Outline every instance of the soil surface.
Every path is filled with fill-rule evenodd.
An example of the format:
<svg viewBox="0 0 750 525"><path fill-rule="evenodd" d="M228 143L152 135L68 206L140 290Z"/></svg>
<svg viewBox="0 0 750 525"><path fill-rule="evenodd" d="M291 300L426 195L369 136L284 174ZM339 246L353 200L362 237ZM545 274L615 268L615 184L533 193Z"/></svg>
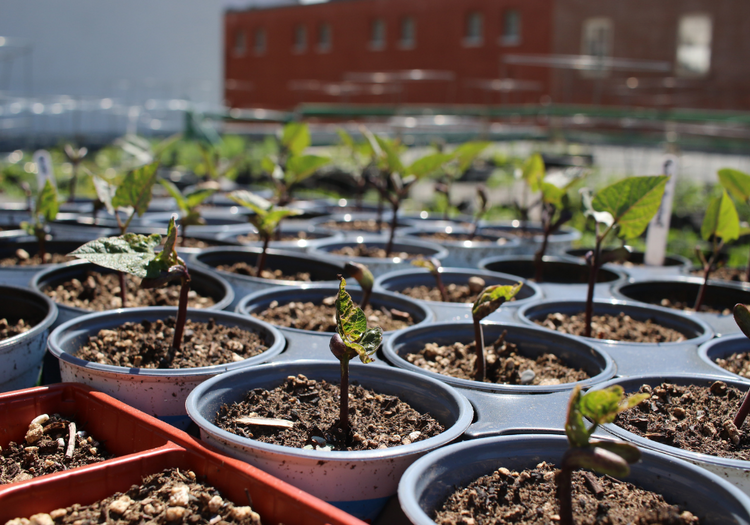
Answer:
<svg viewBox="0 0 750 525"><path fill-rule="evenodd" d="M39 421L38 425L31 424L23 443L11 442L0 451L0 484L11 483L31 479L35 477L103 461L114 456L108 452L104 446L78 427L75 421L53 413L45 422ZM70 444L71 427L74 433L74 445L67 456Z"/></svg>
<svg viewBox="0 0 750 525"><path fill-rule="evenodd" d="M300 231L295 233L282 233L280 237L274 235L271 241L295 241L309 239L309 233L304 231ZM262 239L259 234L255 233L247 233L249 234L237 236L237 240L241 243L255 243L262 242Z"/></svg>
<svg viewBox="0 0 750 525"><path fill-rule="evenodd" d="M534 359L523 356L516 345L506 341L503 335L492 344L485 346L486 372L486 382L500 384L556 385L584 380L590 377L585 371L568 367L555 354L545 353ZM417 353L408 354L404 356L410 363L429 371L462 379L473 380L476 357L474 342L468 344L458 343L448 346L439 346L435 343L430 343Z"/></svg>
<svg viewBox="0 0 750 525"><path fill-rule="evenodd" d="M745 352L741 353L735 353L725 358L719 358L715 360L716 364L730 372L745 377L750 378L750 353Z"/></svg>
<svg viewBox="0 0 750 525"><path fill-rule="evenodd" d="M384 248L376 247L369 247L365 244L359 244L359 243L354 246L346 246L335 250L331 250L330 253L350 257L386 258L386 251ZM392 251L389 258L393 258L397 257L403 260L414 259L424 255L420 254L411 254L404 252Z"/></svg>
<svg viewBox="0 0 750 525"><path fill-rule="evenodd" d="M540 230L529 229L525 230L521 228L512 228L507 230L490 228L479 228L482 232L489 235L504 236L511 234L517 237L533 240L537 237L542 238L543 232ZM550 235L550 239L554 239L555 234Z"/></svg>
<svg viewBox="0 0 750 525"><path fill-rule="evenodd" d="M377 222L374 218L369 220L341 221L330 221L317 225L317 227L328 229L350 231L359 231L371 233L379 233L389 231L390 226L390 222L385 220L381 221L381 225L379 228Z"/></svg>
<svg viewBox="0 0 750 525"><path fill-rule="evenodd" d="M268 322L277 326L321 332L335 332L336 328L335 317L335 297L324 298L321 304L315 304L311 302L291 302L280 306L276 300L270 303L268 309L253 315L264 321ZM385 331L397 330L413 325L414 321L409 313L394 309L388 309L384 307L374 308L369 304L364 310L368 321L368 326L379 326Z"/></svg>
<svg viewBox="0 0 750 525"><path fill-rule="evenodd" d="M750 424L747 420L738 430L732 422L744 396L744 392L721 381L717 381L709 387L693 385L686 387L665 383L653 388L647 385L642 386L640 391L651 393L651 399L624 413L619 414L615 420L615 424L637 435L665 444L686 450L732 459L750 460Z"/></svg>
<svg viewBox="0 0 750 525"><path fill-rule="evenodd" d="M273 390L255 389L248 392L244 401L220 407L215 424L225 430L244 437L262 442L298 448L329 448L335 450L369 450L387 448L424 440L439 434L446 429L428 414L421 414L394 396L378 394L355 383L349 385L349 416L351 431L350 440L343 439L338 425L340 390L339 385L321 381L311 380L302 375L288 377L283 385ZM276 421L285 420L278 425L294 426L290 428L254 422L241 423L241 418L271 418Z"/></svg>
<svg viewBox="0 0 750 525"><path fill-rule="evenodd" d="M663 298L659 303L660 306L685 311L694 312L694 301L689 304L683 301L671 300L667 298ZM727 307L727 308L720 309L704 302L700 309L701 312L728 315L732 314L732 308Z"/></svg>
<svg viewBox="0 0 750 525"><path fill-rule="evenodd" d="M215 323L212 318L206 323L187 320L180 351L171 356L171 348L174 335L175 317L169 317L164 321L151 322L146 319L138 323L126 323L114 329L100 330L96 336L90 336L87 342L76 352L75 356L88 361L117 366L144 368L190 368L237 362L261 353L269 348L257 333Z"/></svg>
<svg viewBox="0 0 750 525"><path fill-rule="evenodd" d="M449 497L433 518L438 525L474 525L525 524L544 525L559 522L559 506L556 496L556 470L552 464L542 462L534 468L518 472L502 468L489 475L478 478L467 487L459 489ZM683 511L666 503L661 495L641 489L630 483L619 481L609 476L600 476L584 471L577 471L573 473L572 497L574 521L581 525L605 525L696 524L700 521L688 511Z"/></svg>
<svg viewBox="0 0 750 525"><path fill-rule="evenodd" d="M238 506L231 502L222 498L219 491L209 485L199 482L194 471L172 468L143 478L142 485L134 485L125 493L118 493L89 505L76 504L67 508L54 510L48 514L37 514L30 519L20 518L6 522L6 525L39 525L43 524L72 525L103 523L121 525L156 524L170 523L231 525L261 525L261 517L248 506Z"/></svg>
<svg viewBox="0 0 750 525"><path fill-rule="evenodd" d="M507 243L507 239L503 238L498 239L493 237L488 237L478 234L472 238L470 234L456 233L436 232L434 233L419 233L418 237L429 241L440 242L460 242L464 241L485 242L500 245Z"/></svg>
<svg viewBox="0 0 750 525"><path fill-rule="evenodd" d="M119 276L115 273L101 273L93 271L86 271L86 277L83 281L76 279L64 282L54 288L46 287L43 292L57 302L65 305L89 310L102 311L121 307ZM140 289L140 279L126 274L127 298L126 307L159 306L177 306L179 302L180 285L176 284L156 289ZM193 308L207 308L214 305L215 301L210 297L201 296L194 290L190 290L188 296L188 307Z"/></svg>
<svg viewBox="0 0 750 525"><path fill-rule="evenodd" d="M592 338L603 339L627 342L648 343L675 342L688 340L685 336L676 330L659 325L650 319L645 321L640 321L632 318L624 313L616 315L592 315ZM549 314L544 320L533 320L537 325L563 333L581 336L584 334L585 314L581 313L571 316L560 313Z"/></svg>
<svg viewBox="0 0 750 525"><path fill-rule="evenodd" d="M29 331L34 325L21 318L15 322L10 322L3 317L0 321L0 340L6 339Z"/></svg>
<svg viewBox="0 0 750 525"><path fill-rule="evenodd" d="M711 271L709 279L714 280L722 280L738 282L747 282L746 277L746 268L733 268L724 266ZM689 273L695 276L703 277L703 270L694 270Z"/></svg>
<svg viewBox="0 0 750 525"><path fill-rule="evenodd" d="M311 282L311 275L307 272L298 272L294 274L287 274L278 269L269 269L267 268L263 270L261 277L265 279L297 281ZM216 269L247 276L256 277L257 266L242 262L238 262L231 265L218 265Z"/></svg>
<svg viewBox="0 0 750 525"><path fill-rule="evenodd" d="M178 244L176 248L178 252L180 248L196 248L201 249L210 247L221 246L222 244L206 240L190 237L184 238L180 236L178 240ZM162 241L162 245L166 241L166 237L163 237Z"/></svg>
<svg viewBox="0 0 750 525"><path fill-rule="evenodd" d="M417 299L431 301L442 302L442 297L437 286L431 286L419 285L421 286L408 287L398 291L398 293ZM445 285L448 302L461 303L472 303L476 300L478 293L472 292L468 285L450 284Z"/></svg>
<svg viewBox="0 0 750 525"><path fill-rule="evenodd" d="M25 249L16 249L14 256L0 259L0 267L31 266L45 264L59 264L76 259L74 257L70 257L66 254L52 253L47 252L43 261L39 254L30 255Z"/></svg>

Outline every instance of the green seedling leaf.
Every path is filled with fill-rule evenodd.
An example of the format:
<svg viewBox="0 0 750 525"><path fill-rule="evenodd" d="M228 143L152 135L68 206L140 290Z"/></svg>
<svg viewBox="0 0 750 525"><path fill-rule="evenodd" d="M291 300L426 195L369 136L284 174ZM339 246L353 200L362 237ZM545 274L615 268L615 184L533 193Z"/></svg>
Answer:
<svg viewBox="0 0 750 525"><path fill-rule="evenodd" d="M614 224L614 218L611 213L605 211L601 212L595 210L592 203L593 197L590 189L584 188L580 190L584 216L593 218L596 222L604 225L608 228Z"/></svg>
<svg viewBox="0 0 750 525"><path fill-rule="evenodd" d="M581 387L576 385L571 395L568 405L568 411L566 421L565 429L567 437L572 447L584 447L588 446L589 440L591 433L587 427L580 409Z"/></svg>
<svg viewBox="0 0 750 525"><path fill-rule="evenodd" d="M538 192L541 188L541 183L545 176L545 164L540 154L534 154L524 162L522 169L522 177L526 182L532 192Z"/></svg>
<svg viewBox="0 0 750 525"><path fill-rule="evenodd" d="M441 267L440 261L434 258L425 259L425 258L420 257L411 261L411 265L427 269L433 274L438 273Z"/></svg>
<svg viewBox="0 0 750 525"><path fill-rule="evenodd" d="M385 167L389 172L403 174L405 173L405 168L400 158L400 157L397 145L387 139L381 137L376 135L373 135L380 151L381 151L382 160L385 164Z"/></svg>
<svg viewBox="0 0 750 525"><path fill-rule="evenodd" d="M184 211L187 211L188 209L187 203L180 190L170 181L166 179L159 179L158 181L167 191L175 200L179 208Z"/></svg>
<svg viewBox="0 0 750 525"><path fill-rule="evenodd" d="M474 141L472 142L467 142L459 146L452 152L452 156L458 161L457 171L459 176L465 172L472 165L474 161L491 143L482 141Z"/></svg>
<svg viewBox="0 0 750 525"><path fill-rule="evenodd" d="M261 161L261 169L265 172L273 176L274 171L278 167L276 162L269 156L265 156Z"/></svg>
<svg viewBox="0 0 750 525"><path fill-rule="evenodd" d="M45 184L42 190L38 195L35 207L35 213L36 217L41 216L45 222L50 222L54 220L59 210L59 203L57 197L57 191L49 179L46 179Z"/></svg>
<svg viewBox="0 0 750 525"><path fill-rule="evenodd" d="M161 237L158 233L147 236L132 233L128 233L122 236L103 238L88 242L69 254L78 258L83 259L103 267L131 274L141 278L158 276L159 270L150 265L156 256L154 250L161 243Z"/></svg>
<svg viewBox="0 0 750 525"><path fill-rule="evenodd" d="M235 202L253 211L258 214L265 214L273 205L270 201L260 196L246 190L237 190L230 193L228 197Z"/></svg>
<svg viewBox="0 0 750 525"><path fill-rule="evenodd" d="M718 171L718 175L721 185L736 198L744 202L750 201L750 175L747 174L738 170L725 168Z"/></svg>
<svg viewBox="0 0 750 525"><path fill-rule="evenodd" d="M740 226L738 214L733 202L725 190L723 190L721 195L711 200L707 208L701 228L701 236L705 241L715 237L721 238L722 241L727 242L738 239L740 234Z"/></svg>
<svg viewBox="0 0 750 525"><path fill-rule="evenodd" d="M308 125L304 123L294 122L290 122L283 127L281 141L282 146L288 150L293 155L298 155L312 144Z"/></svg>
<svg viewBox="0 0 750 525"><path fill-rule="evenodd" d="M629 239L639 236L645 229L661 204L665 187L668 180L668 176L646 176L642 177L629 177L613 184L599 191L592 201L592 208L600 212L609 212L619 227L619 233L622 238Z"/></svg>
<svg viewBox="0 0 750 525"><path fill-rule="evenodd" d="M317 170L331 162L331 158L314 155L296 155L289 158L286 165L286 174L283 178L289 183L298 183L314 174Z"/></svg>
<svg viewBox="0 0 750 525"><path fill-rule="evenodd" d="M167 236L162 249L154 258L154 264L149 270L155 273L158 272L166 271L175 266L183 264L179 258L176 251L177 229L174 216L170 220L168 227Z"/></svg>
<svg viewBox="0 0 750 525"><path fill-rule="evenodd" d="M750 306L743 304L736 304L733 311L734 318L736 323L741 330L746 336L746 337L750 338Z"/></svg>
<svg viewBox="0 0 750 525"><path fill-rule="evenodd" d="M569 450L565 455L565 463L566 467L575 469L580 468L584 468L598 473L602 475L608 475L620 478L627 476L630 472L628 462L617 454L603 448L596 447L592 448L587 447L585 448L574 448Z"/></svg>
<svg viewBox="0 0 750 525"><path fill-rule="evenodd" d="M201 189L196 189L186 194L185 198L187 202L187 207L190 211L195 208L201 204L207 199L213 195L217 190L213 188L199 188Z"/></svg>
<svg viewBox="0 0 750 525"><path fill-rule="evenodd" d="M152 197L152 189L157 179L157 174L158 162L154 162L140 167L128 173L118 187L112 200L112 204L115 208L124 207L132 207L139 216L142 216L147 210Z"/></svg>
<svg viewBox="0 0 750 525"><path fill-rule="evenodd" d="M343 145L351 150L354 150L356 146L355 142L351 135L343 128L337 128L336 131Z"/></svg>
<svg viewBox="0 0 750 525"><path fill-rule="evenodd" d="M592 391L581 397L580 402L580 410L583 415L598 424L611 423L619 413L629 409L637 405L650 397L649 394L641 393L625 397L622 388L618 384L607 389Z"/></svg>
<svg viewBox="0 0 750 525"><path fill-rule="evenodd" d="M281 220L286 217L301 214L302 210L282 207L276 207L269 201L257 195L245 190L238 190L229 194L229 198L235 202L252 210L256 213L249 218L250 222L255 225L261 235L266 236L272 235Z"/></svg>
<svg viewBox="0 0 750 525"><path fill-rule="evenodd" d="M559 208L563 207L563 198L566 194L566 190L543 180L540 185L540 190L541 188L543 202L552 204Z"/></svg>
<svg viewBox="0 0 750 525"><path fill-rule="evenodd" d="M483 319L495 311L505 302L513 298L519 292L524 284L520 282L513 285L495 285L489 286L482 291L472 307L472 314L474 319Z"/></svg>
<svg viewBox="0 0 750 525"><path fill-rule="evenodd" d="M434 153L425 156L417 160L406 168L403 175L412 175L419 179L432 174L439 170L454 157L450 154L438 153Z"/></svg>
<svg viewBox="0 0 750 525"><path fill-rule="evenodd" d="M342 276L336 302L336 314L337 332L346 347L352 352L350 358L357 354L363 363L368 363L372 361L371 355L375 353L382 341L382 331L380 327L367 328L367 319L363 311L353 301L345 288L346 282Z"/></svg>
<svg viewBox="0 0 750 525"><path fill-rule="evenodd" d="M374 281L374 277L370 270L364 264L356 262L347 262L344 267L344 271L358 282L363 290L373 289Z"/></svg>

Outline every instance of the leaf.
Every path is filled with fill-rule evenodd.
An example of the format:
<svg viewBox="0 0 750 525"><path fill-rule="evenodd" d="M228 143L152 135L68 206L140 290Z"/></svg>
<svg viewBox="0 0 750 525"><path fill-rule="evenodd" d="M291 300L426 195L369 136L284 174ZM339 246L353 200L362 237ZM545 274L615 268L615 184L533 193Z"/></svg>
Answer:
<svg viewBox="0 0 750 525"><path fill-rule="evenodd" d="M189 209L187 202L178 188L170 181L166 179L159 179L158 181L168 192L175 200L179 208L184 211L187 212Z"/></svg>
<svg viewBox="0 0 750 525"><path fill-rule="evenodd" d="M180 261L176 251L177 234L178 230L175 223L175 219L173 215L170 219L167 232L167 237L164 243L162 250L158 253L154 259L154 265L148 269L153 273L157 274L163 271L167 271L174 266L180 264Z"/></svg>
<svg viewBox="0 0 750 525"><path fill-rule="evenodd" d="M522 178L525 180L532 192L536 192L540 190L541 186L541 183L545 176L545 164L540 154L534 154L525 161L522 170Z"/></svg>
<svg viewBox="0 0 750 525"><path fill-rule="evenodd" d="M59 204L57 198L57 191L49 179L46 179L44 187L37 197L35 209L35 215L43 217L45 222L50 222L54 220L57 215L59 208Z"/></svg>
<svg viewBox="0 0 750 525"><path fill-rule="evenodd" d="M474 141L472 142L467 142L457 147L452 153L453 157L457 159L458 163L458 174L460 175L470 168L474 161L491 143L482 141Z"/></svg>
<svg viewBox="0 0 750 525"><path fill-rule="evenodd" d="M186 194L185 197L187 204L188 209L192 210L198 206L215 193L218 190L211 188L205 188L203 189L197 189Z"/></svg>
<svg viewBox="0 0 750 525"><path fill-rule="evenodd" d="M505 302L513 298L519 292L524 283L519 282L514 285L494 285L486 287L479 295L472 308L472 315L474 319L483 319L496 310Z"/></svg>
<svg viewBox="0 0 750 525"><path fill-rule="evenodd" d="M103 238L88 242L69 254L78 258L83 259L103 267L131 274L141 278L157 276L148 268L155 257L154 248L160 244L162 237L158 234L153 234L149 236L129 233L123 236Z"/></svg>
<svg viewBox="0 0 750 525"><path fill-rule="evenodd" d="M651 219L660 207L665 187L668 180L668 176L645 176L643 177L629 177L613 184L599 191L592 201L592 207L596 210L602 212L609 212L618 226L620 236L626 239L637 237L645 230Z"/></svg>
<svg viewBox="0 0 750 525"><path fill-rule="evenodd" d="M740 304L736 304L733 311L734 318L737 325L746 336L746 337L750 338L750 308L748 305Z"/></svg>
<svg viewBox="0 0 750 525"><path fill-rule="evenodd" d="M111 202L115 192L115 187L113 186L107 181L99 176L92 174L92 180L98 200L104 204L108 212L113 215L115 214L115 209Z"/></svg>
<svg viewBox="0 0 750 525"><path fill-rule="evenodd" d="M298 183L312 175L319 169L331 162L331 158L314 155L295 155L288 159L286 167L286 173L285 178L288 183Z"/></svg>
<svg viewBox="0 0 750 525"><path fill-rule="evenodd" d="M405 169L401 161L396 145L390 141L377 135L373 135L382 153L382 159L385 163L387 170L392 173L404 174Z"/></svg>
<svg viewBox="0 0 750 525"><path fill-rule="evenodd" d="M614 222L614 218L610 212L598 212L593 208L591 190L584 188L580 190L584 216L593 218L598 223L604 224L607 227L611 226Z"/></svg>
<svg viewBox="0 0 750 525"><path fill-rule="evenodd" d="M580 410L581 386L575 386L568 404L568 411L566 419L565 429L568 440L572 447L584 447L588 446L591 431L587 428Z"/></svg>
<svg viewBox="0 0 750 525"><path fill-rule="evenodd" d="M281 144L294 155L298 155L307 148L311 144L311 140L308 125L304 123L294 122L290 122L284 126L282 131Z"/></svg>
<svg viewBox="0 0 750 525"><path fill-rule="evenodd" d="M612 422L619 413L635 406L644 400L650 397L648 394L637 394L627 397L624 396L622 387L616 385L606 389L591 391L580 398L580 410L583 415L598 424L608 423Z"/></svg>
<svg viewBox="0 0 750 525"><path fill-rule="evenodd" d="M411 260L411 265L427 269L433 274L438 273L440 269L440 263L437 259L433 258L426 259L421 257Z"/></svg>
<svg viewBox="0 0 750 525"><path fill-rule="evenodd" d="M246 190L237 190L230 193L228 197L235 202L254 211L255 213L264 215L273 205L271 202L260 196Z"/></svg>
<svg viewBox="0 0 750 525"><path fill-rule="evenodd" d="M157 174L158 162L154 162L140 167L128 173L118 187L112 200L112 204L115 208L124 207L133 207L138 215L142 216L147 210L152 197L152 188L157 179Z"/></svg>
<svg viewBox="0 0 750 525"><path fill-rule="evenodd" d="M701 237L705 240L709 240L713 236L721 238L725 243L739 238L740 230L739 218L733 202L725 190L723 190L721 195L712 199L707 208L701 228Z"/></svg>
<svg viewBox="0 0 750 525"><path fill-rule="evenodd" d="M343 128L337 128L336 131L343 145L351 150L355 150L355 142L351 135Z"/></svg>
<svg viewBox="0 0 750 525"><path fill-rule="evenodd" d="M273 173L277 166L276 162L270 157L266 155L261 161L261 169L269 174L273 174Z"/></svg>
<svg viewBox="0 0 750 525"><path fill-rule="evenodd" d="M543 201L559 208L563 208L563 198L566 194L566 190L545 181L542 181L540 187L542 194Z"/></svg>
<svg viewBox="0 0 750 525"><path fill-rule="evenodd" d="M742 201L748 201L750 198L750 175L747 174L738 170L737 170L727 168L718 170L718 175L721 185L736 198Z"/></svg>
<svg viewBox="0 0 750 525"><path fill-rule="evenodd" d="M439 153L432 153L434 154L427 155L417 160L408 167L405 170L401 175L414 175L418 179L428 176L437 171L453 158L453 156L449 154Z"/></svg>
<svg viewBox="0 0 750 525"><path fill-rule="evenodd" d="M375 352L382 342L382 331L380 327L368 328L365 314L352 300L345 288L346 282L342 276L340 283L339 290L336 301L336 314L337 332L347 348L355 352L363 363L368 363L373 360L369 357Z"/></svg>
<svg viewBox="0 0 750 525"><path fill-rule="evenodd" d="M588 445L607 450L623 458L627 463L632 464L637 462L641 457L641 451L635 446L625 442L618 442L595 440L591 440Z"/></svg>

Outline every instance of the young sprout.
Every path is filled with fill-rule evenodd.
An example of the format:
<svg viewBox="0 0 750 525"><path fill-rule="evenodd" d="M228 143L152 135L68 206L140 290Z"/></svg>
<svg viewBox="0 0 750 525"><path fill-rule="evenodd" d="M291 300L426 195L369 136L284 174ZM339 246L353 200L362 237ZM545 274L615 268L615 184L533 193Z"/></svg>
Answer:
<svg viewBox="0 0 750 525"><path fill-rule="evenodd" d="M708 280L716 262L725 243L739 238L740 230L739 218L735 207L726 190L723 190L721 195L711 200L708 205L701 228L701 237L706 241L711 241L711 255L707 260L700 248L696 246L696 252L702 264L703 276L703 282L699 290L694 307L695 312L700 311L704 301Z"/></svg>
<svg viewBox="0 0 750 525"><path fill-rule="evenodd" d="M87 148L83 147L79 149L75 148L70 144L66 144L64 148L64 153L72 165L72 176L70 184L70 192L68 201L71 202L75 200L76 189L78 172L79 166L88 152Z"/></svg>
<svg viewBox="0 0 750 525"><path fill-rule="evenodd" d="M366 316L361 308L357 307L346 290L346 280L340 276L339 292L336 301L336 333L332 336L329 347L334 356L340 361L341 370L339 427L345 443L350 440L348 392L349 382L349 361L357 355L364 364L372 362L371 356L375 353L382 341L382 329L378 327L368 328Z"/></svg>
<svg viewBox="0 0 750 525"><path fill-rule="evenodd" d="M414 266L424 268L428 270L434 278L443 302L448 302L447 292L442 281L441 272L442 268L439 260L435 258L431 258L427 259L420 257L410 262Z"/></svg>
<svg viewBox="0 0 750 525"><path fill-rule="evenodd" d="M490 142L478 141L471 141L460 145L450 153L451 158L448 162L444 164L441 178L443 182L436 184L435 190L445 196L446 206L444 212L444 219L448 220L450 211L453 208L451 202L451 194L454 183L470 168L479 156L490 144ZM442 153L442 148L439 148L437 152Z"/></svg>
<svg viewBox="0 0 750 525"><path fill-rule="evenodd" d="M724 188L732 194L736 198L746 204L750 204L750 175L746 173L737 170L725 168L718 171L718 175L720 182ZM749 256L745 274L745 281L750 283L750 258ZM740 236L749 233L746 228L740 231Z"/></svg>
<svg viewBox="0 0 750 525"><path fill-rule="evenodd" d="M541 183L545 174L545 167L543 159L540 154L533 154L524 162L520 171L521 178L524 182L523 193L523 201L521 204L515 199L513 204L523 229L525 230L528 222L531 209L540 204L539 200L528 204L528 192L536 193L541 190Z"/></svg>
<svg viewBox="0 0 750 525"><path fill-rule="evenodd" d="M486 381L486 364L484 352L484 344L483 331L480 322L489 315L494 312L505 302L510 300L519 292L524 283L519 282L514 285L492 285L485 288L480 294L472 306L472 314L475 336L475 344L476 358L474 374L476 381Z"/></svg>
<svg viewBox="0 0 750 525"><path fill-rule="evenodd" d="M565 429L570 447L563 456L557 478L557 495L560 507L560 525L573 525L572 506L572 474L575 469L585 468L600 474L621 477L627 476L630 470L629 465L640 460L640 451L634 446L625 442L591 440L591 436L600 424L612 422L618 414L635 406L649 398L649 394L638 393L628 397L624 396L622 387L616 385L606 389L594 391L581 395L581 386L575 386L569 402ZM593 425L587 429L584 417L592 421Z"/></svg>
<svg viewBox="0 0 750 525"><path fill-rule="evenodd" d="M620 255L622 250L611 252L605 259L602 255L602 243L614 230L624 240L635 238L645 230L654 214L659 210L668 176L642 176L626 178L600 190L592 200L589 190L581 190L585 216L595 219L595 249L586 255L586 260L589 265L589 279L586 303L584 336L591 337L591 322L593 311L593 293L599 270L602 264Z"/></svg>
<svg viewBox="0 0 750 525"><path fill-rule="evenodd" d="M177 318L171 351L165 364L168 365L179 350L182 342L187 313L188 296L191 278L186 264L177 254L175 250L177 234L174 217L168 225L167 238L161 251L157 253L153 250L161 244L161 237L158 233L147 236L129 233L117 237L101 238L87 243L69 254L101 266L142 278L140 287L145 289L162 287L178 279L181 283Z"/></svg>
<svg viewBox="0 0 750 525"><path fill-rule="evenodd" d="M735 321L738 326L746 337L750 338L750 306L742 304L736 304L733 311ZM750 390L748 390L742 402L740 407L733 420L734 425L739 430L750 412Z"/></svg>
<svg viewBox="0 0 750 525"><path fill-rule="evenodd" d="M375 166L375 156L372 147L368 141L360 142L355 142L352 136L342 128L338 128L337 132L341 141L343 148L348 155L350 161L353 165L353 172L351 176L356 186L355 192L357 209L361 211L363 198L369 179L369 173Z"/></svg>
<svg viewBox="0 0 750 525"><path fill-rule="evenodd" d="M54 220L57 215L59 209L58 196L57 191L49 179L46 179L44 186L38 194L32 215L33 222L22 222L21 226L28 234L36 237L38 242L38 254L43 263L46 256L45 244L46 234L46 228L49 223Z"/></svg>
<svg viewBox="0 0 750 525"><path fill-rule="evenodd" d="M261 255L258 260L256 271L256 276L260 278L265 267L266 255L269 243L281 220L285 217L302 214L300 210L275 206L274 204L267 200L246 190L238 190L229 194L229 198L235 202L255 212L255 214L249 216L249 220L257 229L263 243Z"/></svg>
<svg viewBox="0 0 750 525"><path fill-rule="evenodd" d="M474 216L473 225L469 240L473 240L477 233L479 228L479 224L487 209L488 197L486 189L483 185L480 185L476 188L478 204L477 210Z"/></svg>
<svg viewBox="0 0 750 525"><path fill-rule="evenodd" d="M345 273L356 280L359 284L363 291L362 299L359 307L364 310L369 302L374 282L374 277L366 265L355 262L347 262L344 268Z"/></svg>
<svg viewBox="0 0 750 525"><path fill-rule="evenodd" d="M199 206L208 198L216 192L216 188L203 188L199 187L191 191L184 194L170 181L165 179L159 179L159 183L166 189L175 200L180 210L181 214L180 222L182 226L182 244L184 245L188 225L200 225L205 224L205 220L200 216Z"/></svg>
<svg viewBox="0 0 750 525"><path fill-rule="evenodd" d="M146 212L150 203L152 196L152 189L157 179L158 162L153 162L130 171L116 188L114 195L111 200L111 203L114 208L126 208L131 209L128 219L123 224L118 214L115 215L122 236L126 233L129 226L136 214L140 217Z"/></svg>

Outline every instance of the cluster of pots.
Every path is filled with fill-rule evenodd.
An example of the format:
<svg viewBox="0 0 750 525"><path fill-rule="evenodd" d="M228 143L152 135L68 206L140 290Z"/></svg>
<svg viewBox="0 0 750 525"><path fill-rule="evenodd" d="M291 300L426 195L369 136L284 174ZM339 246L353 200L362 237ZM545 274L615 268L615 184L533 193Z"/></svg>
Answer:
<svg viewBox="0 0 750 525"><path fill-rule="evenodd" d="M455 487L502 466L516 470L560 459L567 445L564 436L565 408L573 387L602 388L616 384L633 393L643 384L710 384L718 379L746 391L750 382L715 365L715 359L750 349L750 344L735 325L731 313L687 313L662 306L662 299L689 301L696 296L701 279L690 276L690 262L669 256L662 267L604 265L595 291L595 313L626 314L635 319L652 319L685 335L683 343L628 343L567 335L542 328L534 322L550 313L581 313L589 274L581 252L571 249L581 234L567 229L552 237L545 261L545 283L533 283L533 257L542 237L537 226L513 222L480 224L478 240L467 240L471 220L444 220L426 213L400 216L393 256L381 259L340 255L336 251L360 245L386 247L387 216L381 234L357 228L356 223L373 225L376 215L352 212L284 222L281 239L272 241L266 264L269 268L310 273L311 283L257 278L217 268L239 262L255 265L261 250L241 212L229 206L213 209L208 226L190 226L189 234L212 245L184 250L196 290L215 299L210 310L188 310L189 320L209 320L261 333L269 350L245 361L190 369L132 369L88 362L74 356L82 341L101 330L132 321L163 318L175 309L164 307L132 308L93 313L52 302L42 290L85 274L90 263L0 268L1 292L15 301L0 302L0 317L17 317L20 309L38 322L30 332L0 342L0 352L12 366L0 369L0 391L16 390L36 384L45 349L58 360L62 382L84 384L178 428L199 429L200 439L215 450L254 466L360 518L374 520L398 489L401 509L384 520L431 523L431 512ZM336 381L340 366L329 350L330 334L274 326L252 316L272 303L319 302L334 295L346 261L366 263L376 278L371 304L409 313L413 326L386 334L374 365L351 365L352 380L385 394L396 395L421 412L429 412L448 429L432 439L382 450L347 452L294 449L256 442L221 430L213 423L218 407L242 399L249 388L273 388L292 375ZM529 358L548 352L589 374L585 381L542 386L496 384L449 377L420 369L405 358L430 343L473 342L471 305L418 300L398 293L407 287L434 284L432 274L409 263L414 254L441 260L444 283L464 284L477 275L488 285L524 282L520 295L483 321L486 338L495 340L502 332ZM643 460L633 468L630 482L663 493L668 501L683 506L707 522L750 521L750 462L724 459L688 452L641 438L610 424L598 434L635 442L643 452ZM94 225L66 224L55 228L47 249L69 252L86 236L114 235L106 221ZM708 287L706 303L730 312L735 302L750 303L750 286L714 281ZM132 231L162 233L169 213L149 213ZM0 248L0 256L22 246L31 253L36 249L28 239L8 235ZM350 291L356 302L362 292L350 281Z"/></svg>

